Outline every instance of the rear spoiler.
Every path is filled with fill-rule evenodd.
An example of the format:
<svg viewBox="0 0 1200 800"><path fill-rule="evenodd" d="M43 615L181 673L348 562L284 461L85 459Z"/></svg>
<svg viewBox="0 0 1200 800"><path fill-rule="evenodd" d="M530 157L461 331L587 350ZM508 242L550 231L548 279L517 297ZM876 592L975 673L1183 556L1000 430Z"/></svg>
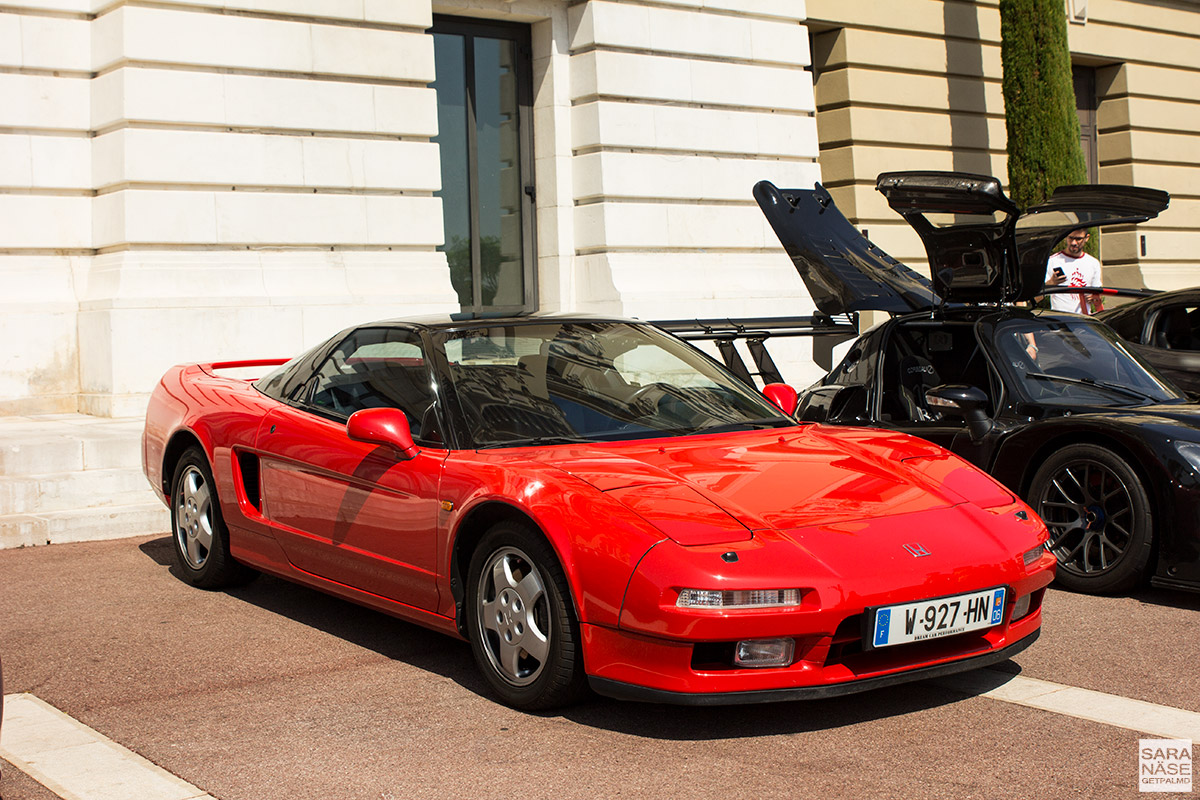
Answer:
<svg viewBox="0 0 1200 800"><path fill-rule="evenodd" d="M206 373L215 377L222 377L239 379L251 382L257 380L271 370L265 368L277 367L288 362L287 358L275 358L271 359L255 359L222 361L196 364L195 367ZM235 373L233 374L219 374L217 373Z"/></svg>
<svg viewBox="0 0 1200 800"><path fill-rule="evenodd" d="M1059 285L1061 286L1045 286L1041 294L1097 294L1107 296L1115 296L1139 298L1145 298L1159 294L1160 290L1093 286L1073 287Z"/></svg>
<svg viewBox="0 0 1200 800"><path fill-rule="evenodd" d="M858 314L852 313L836 316L825 315L751 318L724 318L654 321L653 324L689 342L710 341L715 343L723 361L734 375L750 386L755 387L754 377L759 377L764 384L785 382L766 347L765 340L774 337L813 337L813 359L826 370L832 369L832 351L835 346L858 336ZM751 371L735 347L736 340L743 340L757 371Z"/></svg>

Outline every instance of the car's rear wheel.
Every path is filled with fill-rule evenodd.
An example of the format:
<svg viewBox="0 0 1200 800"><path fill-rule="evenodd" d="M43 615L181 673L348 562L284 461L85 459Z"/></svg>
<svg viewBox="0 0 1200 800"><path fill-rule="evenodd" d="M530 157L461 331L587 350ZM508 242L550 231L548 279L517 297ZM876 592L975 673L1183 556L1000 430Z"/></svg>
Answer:
<svg viewBox="0 0 1200 800"><path fill-rule="evenodd" d="M1137 585L1144 577L1152 550L1152 522L1149 499L1139 477L1125 460L1108 450L1094 445L1079 444L1066 447L1053 455L1038 469L1032 481L1030 495L1032 503L1051 531L1047 547L1058 559L1057 581L1066 588L1086 593L1109 593L1125 591Z"/></svg>
<svg viewBox="0 0 1200 800"><path fill-rule="evenodd" d="M476 662L493 691L508 705L527 710L547 709L575 703L586 692L579 629L565 576L549 543L523 523L506 521L496 524L482 538L471 559L468 575L467 622L469 636Z"/></svg>
<svg viewBox="0 0 1200 800"><path fill-rule="evenodd" d="M171 486L173 551L180 576L189 583L200 588L216 589L244 583L257 575L254 571L234 560L229 551L228 533L223 521L215 483L205 453L195 446L185 451L176 465Z"/></svg>

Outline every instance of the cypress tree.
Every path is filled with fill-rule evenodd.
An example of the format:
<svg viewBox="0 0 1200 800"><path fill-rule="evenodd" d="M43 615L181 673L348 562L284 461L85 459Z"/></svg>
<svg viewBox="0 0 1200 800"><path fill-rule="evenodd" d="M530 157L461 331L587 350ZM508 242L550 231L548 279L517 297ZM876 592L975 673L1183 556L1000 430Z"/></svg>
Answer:
<svg viewBox="0 0 1200 800"><path fill-rule="evenodd" d="M1087 183L1087 174L1080 139L1067 34L1067 22L1063 0L1000 0L1003 78L1008 154L1009 195L1021 208L1045 201L1059 185Z"/></svg>

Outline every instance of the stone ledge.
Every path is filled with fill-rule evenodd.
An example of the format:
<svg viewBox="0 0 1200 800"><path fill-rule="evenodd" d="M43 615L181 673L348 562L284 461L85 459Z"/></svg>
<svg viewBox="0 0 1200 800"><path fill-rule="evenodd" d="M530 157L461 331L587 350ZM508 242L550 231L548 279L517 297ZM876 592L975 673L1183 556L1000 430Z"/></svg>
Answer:
<svg viewBox="0 0 1200 800"><path fill-rule="evenodd" d="M11 514L31 514L114 505L145 504L158 499L139 468L111 468L107 469L88 469L72 472L37 475L0 475L0 508Z"/></svg>
<svg viewBox="0 0 1200 800"><path fill-rule="evenodd" d="M140 503L131 505L29 514L12 514L0 516L0 549L13 548L62 543L114 539L170 531L169 511L160 503Z"/></svg>

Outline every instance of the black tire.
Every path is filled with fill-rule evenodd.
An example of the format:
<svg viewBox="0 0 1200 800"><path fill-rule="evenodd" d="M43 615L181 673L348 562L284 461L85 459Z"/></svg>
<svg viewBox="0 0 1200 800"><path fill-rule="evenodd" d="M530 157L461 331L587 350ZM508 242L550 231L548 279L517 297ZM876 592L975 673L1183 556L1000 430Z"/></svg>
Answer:
<svg viewBox="0 0 1200 800"><path fill-rule="evenodd" d="M1046 523L1050 532L1048 548L1058 559L1057 580L1064 588L1091 594L1105 594L1127 591L1144 580L1152 552L1153 526L1149 498L1138 475L1121 457L1099 446L1076 444L1064 448L1050 457L1037 471L1030 486L1030 502Z"/></svg>
<svg viewBox="0 0 1200 800"><path fill-rule="evenodd" d="M477 665L494 692L508 705L522 710L543 710L569 705L581 699L587 692L578 623L567 583L554 552L542 536L520 522L499 522L485 534L472 555L468 572L466 617L468 634Z"/></svg>
<svg viewBox="0 0 1200 800"><path fill-rule="evenodd" d="M255 571L235 561L230 554L227 529L224 525L215 483L205 454L198 447L191 447L184 452L176 465L171 485L172 541L176 565L183 580L199 588L218 589L246 583L257 575Z"/></svg>

